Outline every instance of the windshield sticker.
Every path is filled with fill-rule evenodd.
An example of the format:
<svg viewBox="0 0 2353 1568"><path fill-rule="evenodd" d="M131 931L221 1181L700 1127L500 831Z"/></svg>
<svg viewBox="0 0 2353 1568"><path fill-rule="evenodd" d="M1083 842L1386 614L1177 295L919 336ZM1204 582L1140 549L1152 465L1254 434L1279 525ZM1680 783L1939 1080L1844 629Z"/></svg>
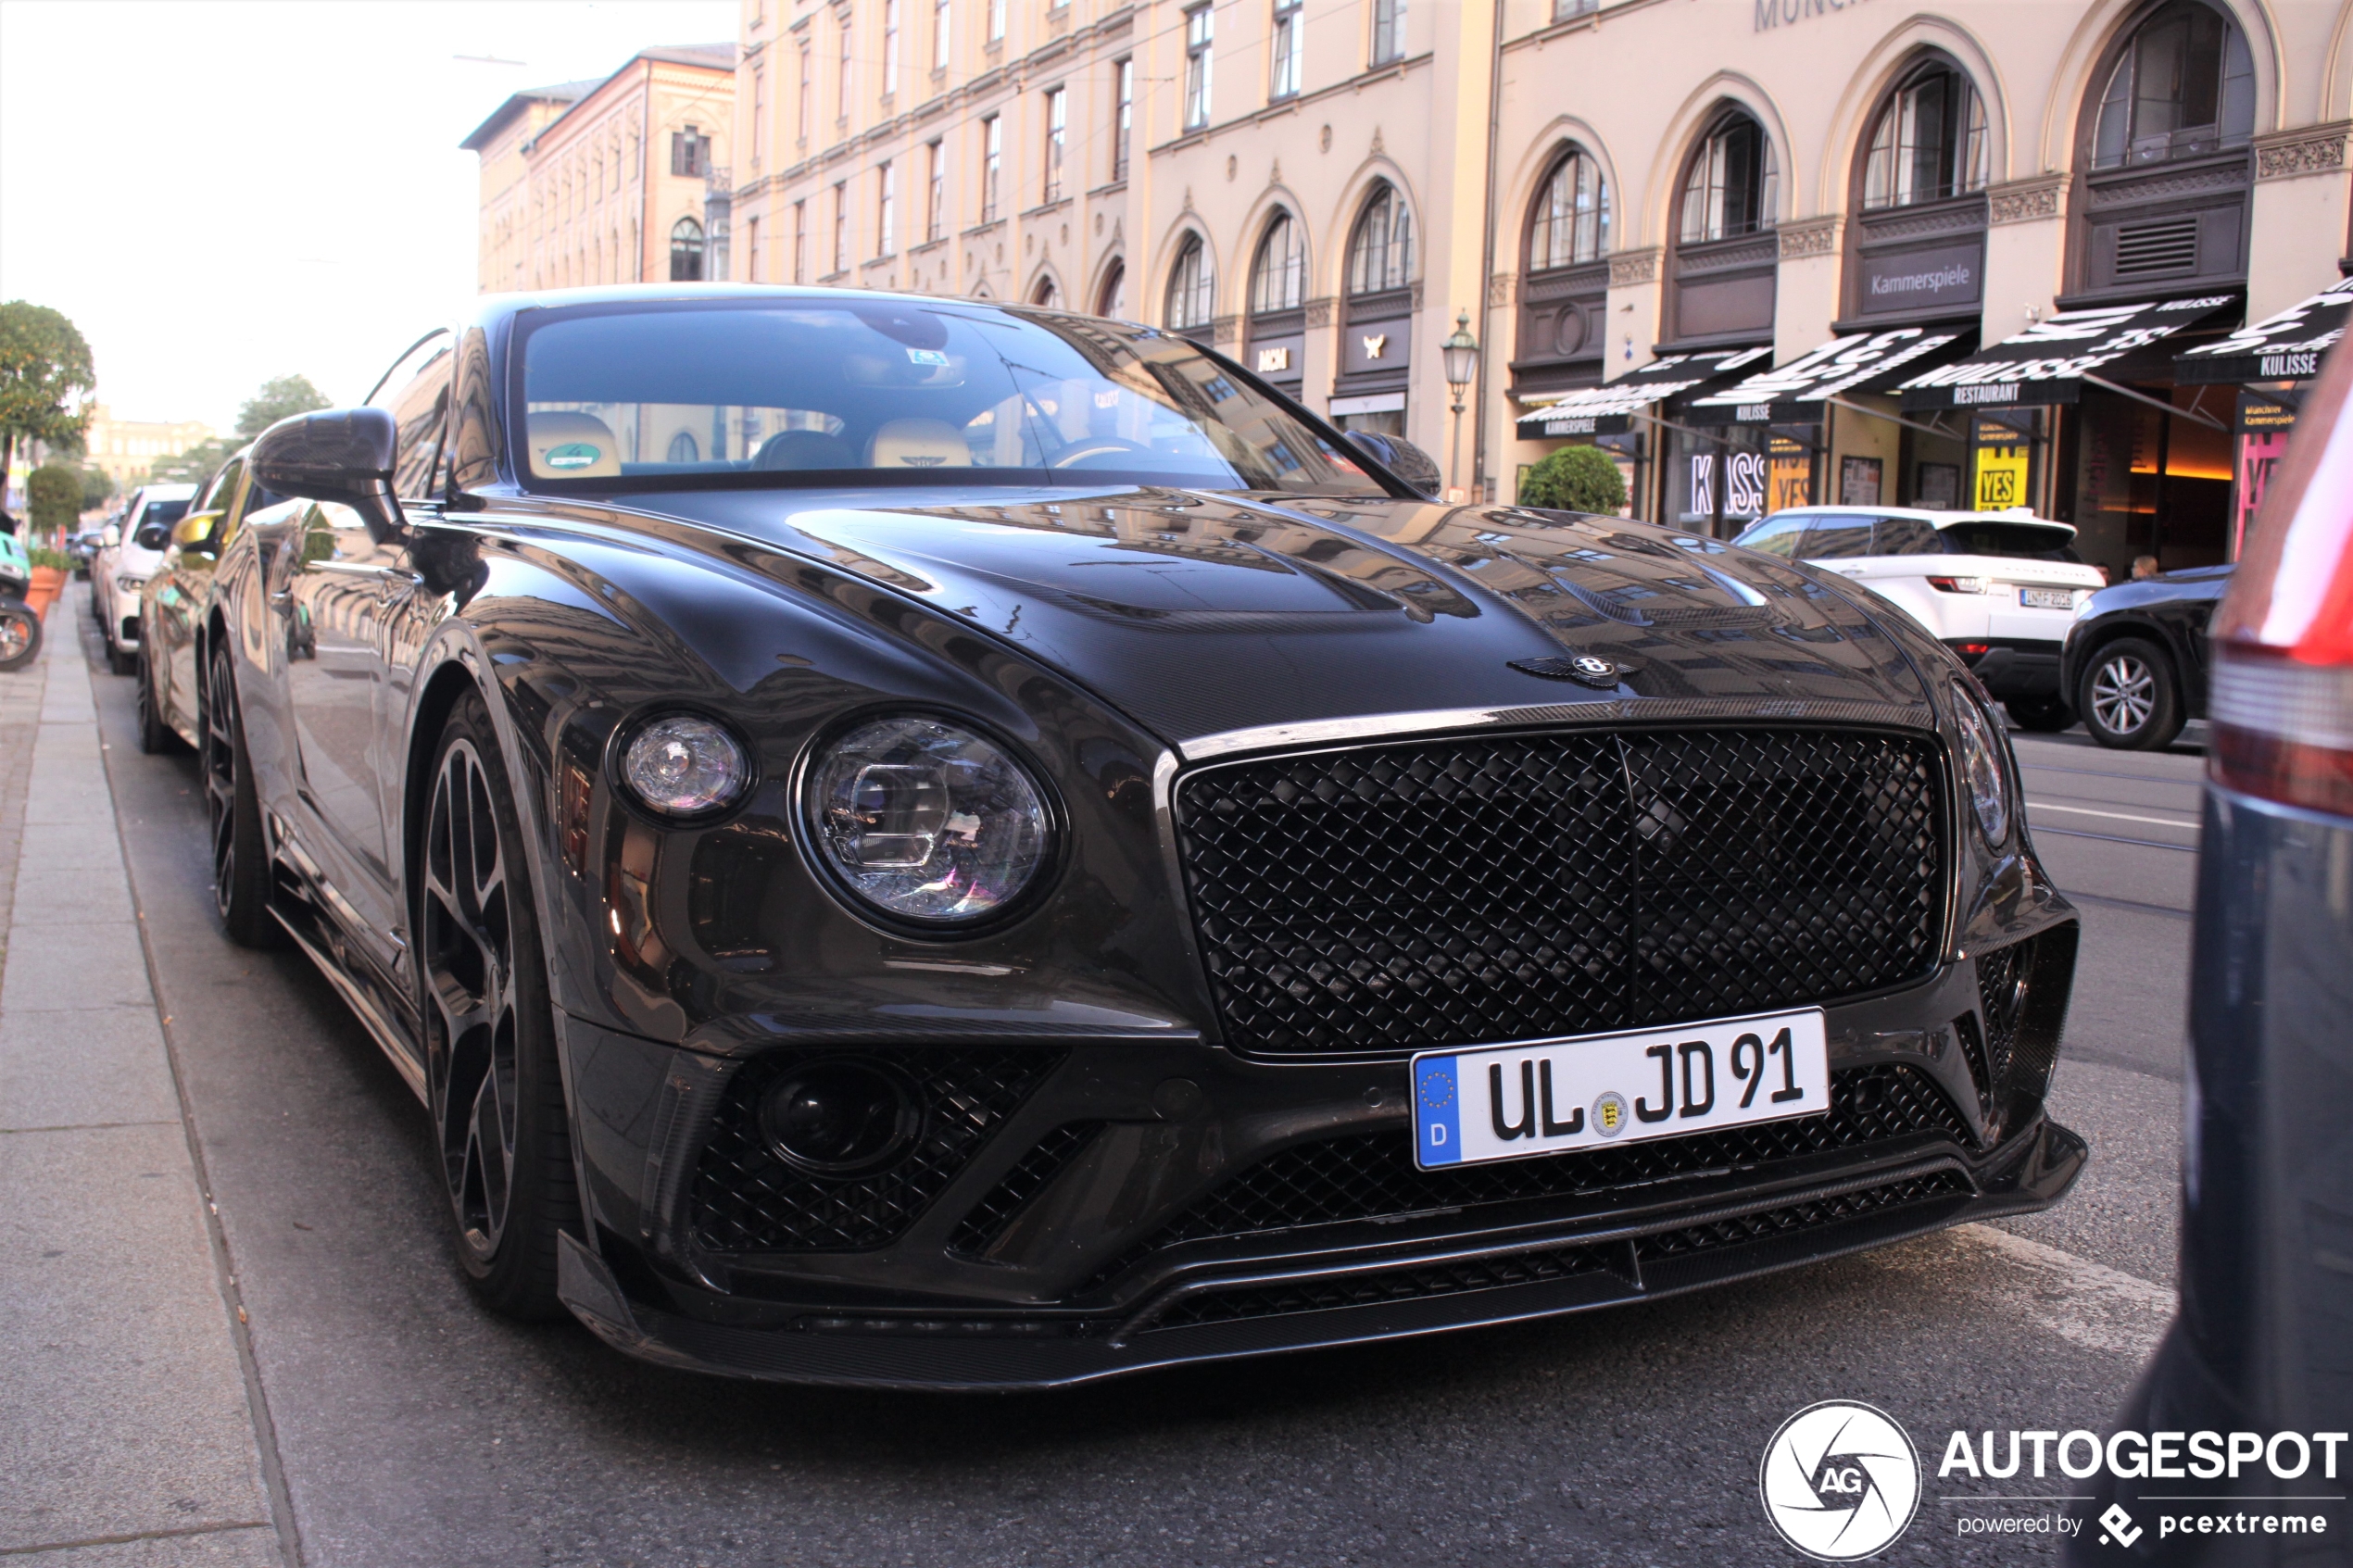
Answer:
<svg viewBox="0 0 2353 1568"><path fill-rule="evenodd" d="M602 452L597 445L585 443L571 443L550 448L544 457L546 466L552 469L575 469L592 466L599 460Z"/></svg>
<svg viewBox="0 0 2353 1568"><path fill-rule="evenodd" d="M911 347L905 351L910 361L917 366L945 368L950 364L950 357L943 351Z"/></svg>

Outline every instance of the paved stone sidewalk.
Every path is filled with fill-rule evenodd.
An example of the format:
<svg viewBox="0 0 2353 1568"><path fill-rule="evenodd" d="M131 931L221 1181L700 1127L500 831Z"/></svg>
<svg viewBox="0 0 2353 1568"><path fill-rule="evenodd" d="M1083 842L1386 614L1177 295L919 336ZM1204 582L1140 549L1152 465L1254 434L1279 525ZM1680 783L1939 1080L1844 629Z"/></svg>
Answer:
<svg viewBox="0 0 2353 1568"><path fill-rule="evenodd" d="M45 651L32 669L0 676L0 1558L77 1568L281 1564L283 1558L261 1461L225 1265L215 1243L153 994L120 844L75 607L70 599L51 609Z"/></svg>

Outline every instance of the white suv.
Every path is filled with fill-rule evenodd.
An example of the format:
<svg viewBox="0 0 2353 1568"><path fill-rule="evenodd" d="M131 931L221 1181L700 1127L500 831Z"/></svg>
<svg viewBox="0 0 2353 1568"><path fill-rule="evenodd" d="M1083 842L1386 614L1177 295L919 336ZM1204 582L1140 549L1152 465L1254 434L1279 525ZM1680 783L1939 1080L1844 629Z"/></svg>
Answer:
<svg viewBox="0 0 2353 1568"><path fill-rule="evenodd" d="M161 563L170 526L185 514L197 491L191 483L153 483L139 488L128 498L119 520L108 525L91 569L93 614L101 630L113 672L125 675L132 671L139 642L140 595L142 587Z"/></svg>
<svg viewBox="0 0 2353 1568"><path fill-rule="evenodd" d="M1903 608L1960 657L2023 729L2055 732L2071 725L2075 717L2059 683L2061 646L2078 605L2107 583L2103 571L2073 555L2074 527L2024 512L1968 512L1880 507L1815 507L1775 512L1743 533L1735 543L1850 576Z"/></svg>

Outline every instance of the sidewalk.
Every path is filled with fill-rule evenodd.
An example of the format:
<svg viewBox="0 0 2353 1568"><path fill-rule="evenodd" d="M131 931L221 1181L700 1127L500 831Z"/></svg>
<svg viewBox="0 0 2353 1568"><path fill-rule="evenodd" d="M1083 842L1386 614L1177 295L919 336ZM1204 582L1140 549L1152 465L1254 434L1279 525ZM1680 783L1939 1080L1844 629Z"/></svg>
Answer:
<svg viewBox="0 0 2353 1568"><path fill-rule="evenodd" d="M106 775L75 597L70 594L49 612L47 646L34 668L0 677L0 1557L62 1568L282 1564L231 1308L150 985Z"/></svg>

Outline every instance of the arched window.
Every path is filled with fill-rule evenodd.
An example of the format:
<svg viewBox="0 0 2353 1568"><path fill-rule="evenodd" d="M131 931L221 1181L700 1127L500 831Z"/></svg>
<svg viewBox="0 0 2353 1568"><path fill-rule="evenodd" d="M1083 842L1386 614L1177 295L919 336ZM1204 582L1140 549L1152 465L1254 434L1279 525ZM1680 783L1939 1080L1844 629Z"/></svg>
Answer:
<svg viewBox="0 0 2353 1568"><path fill-rule="evenodd" d="M699 281L703 278L704 233L701 224L692 218L683 218L674 224L671 232L670 261L670 281Z"/></svg>
<svg viewBox="0 0 2353 1568"><path fill-rule="evenodd" d="M2170 0L2139 26L2114 66L2099 104L2094 143L2094 169L2108 169L2205 155L2245 144L2252 133L2255 112L2254 70L2246 41L2232 19L2200 0Z"/></svg>
<svg viewBox="0 0 2353 1568"><path fill-rule="evenodd" d="M1610 246L1611 207L1608 189L1596 161L1580 148L1572 147L1546 180L1539 194L1529 229L1528 270L1533 272L1592 262L1609 253Z"/></svg>
<svg viewBox="0 0 2353 1568"><path fill-rule="evenodd" d="M682 430L673 434L667 446L666 460L673 464L691 464L701 460L698 445L693 433Z"/></svg>
<svg viewBox="0 0 2353 1568"><path fill-rule="evenodd" d="M1058 289L1051 276L1041 276L1033 288L1029 303L1038 307L1054 307L1059 304Z"/></svg>
<svg viewBox="0 0 2353 1568"><path fill-rule="evenodd" d="M1287 212L1278 212L1267 227L1252 262L1250 307L1253 315L1301 308L1302 299L1305 255L1298 226Z"/></svg>
<svg viewBox="0 0 2353 1568"><path fill-rule="evenodd" d="M1778 166L1771 142L1755 119L1734 112L1718 122L1694 154L1683 184L1679 238L1686 245L1748 234L1774 225L1778 196Z"/></svg>
<svg viewBox="0 0 2353 1568"><path fill-rule="evenodd" d="M1207 326L1213 314L1214 289L1214 267L1200 234L1189 234L1180 249L1169 281L1165 310L1165 323L1171 330L1185 331Z"/></svg>
<svg viewBox="0 0 2353 1568"><path fill-rule="evenodd" d="M1108 267L1098 292L1097 315L1112 319L1125 319L1126 307L1125 295L1126 271L1123 260L1114 258Z"/></svg>
<svg viewBox="0 0 2353 1568"><path fill-rule="evenodd" d="M1352 297L1404 287L1413 276L1414 246L1411 217L1399 192L1385 182L1377 187L1359 218L1350 239L1346 290Z"/></svg>
<svg viewBox="0 0 2353 1568"><path fill-rule="evenodd" d="M1983 190L1989 178L1990 148L1983 104L1969 78L1941 60L1913 72L1890 97L1874 126L1866 163L1864 206L1867 210L1910 206Z"/></svg>

